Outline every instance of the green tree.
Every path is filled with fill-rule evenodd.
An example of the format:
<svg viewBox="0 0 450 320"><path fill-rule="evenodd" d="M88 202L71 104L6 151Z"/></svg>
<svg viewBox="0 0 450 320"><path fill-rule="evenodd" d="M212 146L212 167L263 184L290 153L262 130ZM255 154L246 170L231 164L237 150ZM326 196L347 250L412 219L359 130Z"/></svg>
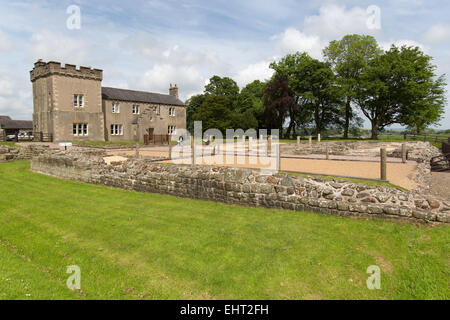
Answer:
<svg viewBox="0 0 450 320"><path fill-rule="evenodd" d="M203 103L206 97L204 94L200 94L192 96L186 101L186 122L187 130L193 133L194 125L194 117L200 107Z"/></svg>
<svg viewBox="0 0 450 320"><path fill-rule="evenodd" d="M195 114L193 118L194 121L202 121L202 127L204 131L213 128L217 129L221 131L225 134L226 130L233 127L235 120L235 115L232 109L233 105L232 101L229 97L221 95L209 95L205 97L203 102Z"/></svg>
<svg viewBox="0 0 450 320"><path fill-rule="evenodd" d="M275 74L273 78L268 83L264 91L264 104L265 108L262 117L263 127L267 129L278 129L281 135L283 131L283 125L289 113L289 109L292 109L294 104L296 103L294 93L289 86L289 81L286 75L282 74Z"/></svg>
<svg viewBox="0 0 450 320"><path fill-rule="evenodd" d="M438 122L442 115L446 101L445 96L445 85L443 76L436 79L435 66L431 64L432 58L426 55L417 47L405 47L399 48L393 45L390 50L370 62L369 66L361 76L357 91L358 104L363 113L371 123L371 139L377 139L379 131L383 130L386 126L396 123L413 127L420 132L428 125Z"/></svg>
<svg viewBox="0 0 450 320"><path fill-rule="evenodd" d="M266 87L266 83L256 80L246 86L242 89L234 103L235 105L234 109L240 116L237 121L236 126L245 130L252 128L256 129L262 126L262 115L264 110L263 97L264 90Z"/></svg>
<svg viewBox="0 0 450 320"><path fill-rule="evenodd" d="M228 77L220 77L216 75L210 78L209 82L205 87L204 93L207 95L212 95L232 97L230 98L234 99L239 93L239 88L236 82L232 79Z"/></svg>
<svg viewBox="0 0 450 320"><path fill-rule="evenodd" d="M444 75L437 77L436 72L436 66L432 64L432 57L425 54L417 47L403 47L400 49L392 46L390 54L396 56L398 60L396 71L399 84L398 92L400 96L399 99L399 123L407 126L413 129L417 134L421 133L431 125L436 124L441 120L447 100L446 101L445 79Z"/></svg>
<svg viewBox="0 0 450 320"><path fill-rule="evenodd" d="M331 63L333 69L337 76L337 80L343 91L345 98L343 101L343 107L345 115L344 132L344 138L348 138L349 129L351 125L351 121L356 116L352 109L352 104L355 100L356 93L355 89L361 75L370 61L379 56L383 53L375 38L371 36L353 34L344 36L341 40L337 40L331 41L329 45L323 51L326 61Z"/></svg>
<svg viewBox="0 0 450 320"><path fill-rule="evenodd" d="M295 104L289 105L289 118L290 123L286 134L290 136L291 130L295 128L296 124L306 124L312 119L315 124L316 133L319 134L324 129L341 123L341 117L339 108L341 101L342 92L336 84L336 78L329 64L312 58L306 53L298 53L285 56L279 63L272 63L271 66L278 74L286 75L289 82L289 86L294 94Z"/></svg>

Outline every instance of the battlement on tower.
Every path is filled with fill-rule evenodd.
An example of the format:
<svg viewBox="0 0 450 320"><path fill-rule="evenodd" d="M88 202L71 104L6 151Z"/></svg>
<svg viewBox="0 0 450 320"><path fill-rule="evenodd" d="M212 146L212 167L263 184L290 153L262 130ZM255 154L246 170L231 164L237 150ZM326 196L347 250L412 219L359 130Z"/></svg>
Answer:
<svg viewBox="0 0 450 320"><path fill-rule="evenodd" d="M88 67L80 66L78 70L75 65L67 64L63 67L60 62L51 61L45 62L40 59L34 64L34 68L30 72L30 78L32 82L33 82L39 78L44 77L51 75L57 75L87 79L102 81L103 73L102 69L95 69Z"/></svg>

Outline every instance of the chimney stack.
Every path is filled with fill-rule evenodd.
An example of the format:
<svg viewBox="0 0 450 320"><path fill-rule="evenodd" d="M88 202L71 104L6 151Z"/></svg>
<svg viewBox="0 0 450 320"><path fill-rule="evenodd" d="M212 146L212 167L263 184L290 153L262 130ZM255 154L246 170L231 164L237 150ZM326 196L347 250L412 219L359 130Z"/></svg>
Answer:
<svg viewBox="0 0 450 320"><path fill-rule="evenodd" d="M170 84L169 93L169 95L174 96L177 98L179 97L178 94L178 88L176 83L173 87L172 84Z"/></svg>

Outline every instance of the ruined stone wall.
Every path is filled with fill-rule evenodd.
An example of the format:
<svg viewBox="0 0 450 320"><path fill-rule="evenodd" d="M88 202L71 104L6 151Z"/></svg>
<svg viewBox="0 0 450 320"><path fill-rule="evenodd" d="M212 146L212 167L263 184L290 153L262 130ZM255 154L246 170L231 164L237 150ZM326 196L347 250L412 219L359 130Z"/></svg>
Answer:
<svg viewBox="0 0 450 320"><path fill-rule="evenodd" d="M166 194L182 197L215 201L239 205L316 212L344 216L357 216L420 221L450 223L450 200L442 199L417 193L412 193L386 187L367 186L346 181L331 181L314 178L296 177L284 174L262 175L258 170L207 166L171 166L156 164L143 160L134 160L106 165L98 153L91 152L90 154L63 152L48 152L32 159L31 167L33 171L52 176L84 182L145 192Z"/></svg>
<svg viewBox="0 0 450 320"><path fill-rule="evenodd" d="M310 145L304 142L299 145L295 144L282 144L279 151L283 154L303 155L312 154L326 154L327 149L330 155L342 155L358 157L380 157L380 148L386 148L388 157L395 158L402 158L402 143L406 144L407 156L408 161L417 161L417 175L413 178L419 187L414 191L429 193L431 180L431 170L430 161L432 157L441 155L440 150L432 145L428 142L392 142L370 141L337 141L315 142Z"/></svg>
<svg viewBox="0 0 450 320"><path fill-rule="evenodd" d="M0 145L0 162L14 161L21 160L30 160L34 157L38 156L43 153L49 150L49 147L40 145L30 145L26 147L20 148L11 147L7 146Z"/></svg>

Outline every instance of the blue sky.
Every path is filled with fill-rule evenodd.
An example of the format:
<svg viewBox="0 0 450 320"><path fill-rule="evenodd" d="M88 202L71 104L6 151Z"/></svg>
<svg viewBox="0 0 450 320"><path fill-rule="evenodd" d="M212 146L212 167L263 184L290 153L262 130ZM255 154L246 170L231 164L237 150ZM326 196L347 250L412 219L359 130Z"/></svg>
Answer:
<svg viewBox="0 0 450 320"><path fill-rule="evenodd" d="M351 33L368 34L375 36L381 46L386 49L393 43L397 44L418 45L435 59L439 74L450 74L450 25L448 18L450 3L444 0L335 1L317 0L307 1L281 0L173 1L169 0L127 1L87 1L83 0L61 1L44 0L22 1L10 1L0 0L0 59L0 113L23 119L31 119L32 111L31 84L29 80L29 72L38 58L104 69L103 85L167 93L170 83L178 83L182 100L201 92L211 75L229 76L236 80L241 87L255 79L263 80L271 77L270 62L294 51L306 51L316 58L321 58L321 51L330 41ZM66 11L70 5L77 5L81 10L81 28L73 30L67 29L66 22L69 16ZM380 8L381 29L369 29L367 8L374 5ZM447 105L445 118L440 124L445 128L450 128L450 109Z"/></svg>

